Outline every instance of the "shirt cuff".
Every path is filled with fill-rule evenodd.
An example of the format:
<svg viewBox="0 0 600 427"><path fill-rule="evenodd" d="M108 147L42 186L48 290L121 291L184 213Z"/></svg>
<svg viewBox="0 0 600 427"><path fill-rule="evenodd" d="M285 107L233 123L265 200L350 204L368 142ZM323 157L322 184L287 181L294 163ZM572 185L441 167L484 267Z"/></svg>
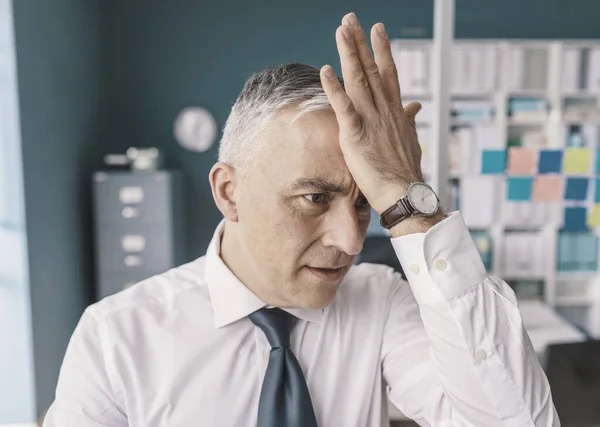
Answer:
<svg viewBox="0 0 600 427"><path fill-rule="evenodd" d="M416 299L419 304L430 304L450 299L476 284L480 283L487 277L487 273L478 250L459 211L452 213L446 218L431 228L425 233L416 233L390 239Z"/></svg>

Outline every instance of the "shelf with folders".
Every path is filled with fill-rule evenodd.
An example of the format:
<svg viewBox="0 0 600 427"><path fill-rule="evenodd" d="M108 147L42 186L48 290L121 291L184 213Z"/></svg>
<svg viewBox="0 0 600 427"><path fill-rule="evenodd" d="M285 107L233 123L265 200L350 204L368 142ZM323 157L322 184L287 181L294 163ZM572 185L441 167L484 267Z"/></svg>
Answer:
<svg viewBox="0 0 600 427"><path fill-rule="evenodd" d="M404 103L419 101L424 106L417 119L418 132L423 151L423 169L426 179L430 172L432 144L446 143L449 149L449 179L448 198L442 202L447 210L460 210L470 228L490 274L501 277L514 286L519 297L538 296L557 309L579 308L587 320L581 327L600 337L600 314L600 280L598 275L600 222L600 157L599 153L600 105L600 40L456 40L452 48L450 137L448 141L435 141L432 132L431 40L393 40L392 48L397 65Z"/></svg>

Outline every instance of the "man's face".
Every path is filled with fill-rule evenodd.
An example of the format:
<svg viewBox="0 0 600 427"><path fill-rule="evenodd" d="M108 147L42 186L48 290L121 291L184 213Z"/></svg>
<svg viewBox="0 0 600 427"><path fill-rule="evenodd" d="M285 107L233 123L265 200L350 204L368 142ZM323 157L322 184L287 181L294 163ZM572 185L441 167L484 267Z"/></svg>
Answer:
<svg viewBox="0 0 600 427"><path fill-rule="evenodd" d="M260 285L277 300L291 307L323 308L331 302L343 277L351 267L363 244L370 217L370 206L356 185L345 163L339 144L337 120L332 112L315 112L304 115L292 123L296 108L281 112L267 137L267 143L247 177L236 190L236 196L239 221L237 225L242 252Z"/></svg>

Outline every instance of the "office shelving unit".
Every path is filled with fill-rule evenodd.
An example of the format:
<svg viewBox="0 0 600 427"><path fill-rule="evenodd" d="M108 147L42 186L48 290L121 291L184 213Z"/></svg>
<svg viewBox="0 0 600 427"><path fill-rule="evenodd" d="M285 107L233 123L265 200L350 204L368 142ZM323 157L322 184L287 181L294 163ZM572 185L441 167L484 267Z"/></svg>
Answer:
<svg viewBox="0 0 600 427"><path fill-rule="evenodd" d="M565 126L576 124L594 124L600 128L600 82L588 86L588 72L594 49L600 49L600 40L463 40L452 43L452 55L459 51L476 52L494 65L480 75L479 85L460 84L461 73L454 64L450 79L449 97L452 102L459 100L472 102L487 101L493 105L494 116L480 120L471 120L460 118L447 118L447 127L476 126L485 123L493 127L498 149L506 149L508 140L530 131L537 131L546 138L544 149L561 149L567 146ZM492 260L490 274L502 278L510 283L529 281L542 283L542 299L549 305L573 321L595 337L600 337L600 277L597 272L559 272L557 268L558 233L562 225L563 202L543 202L545 217L544 224L517 226L506 221L514 205L506 200L506 174L493 177L497 184L494 200L497 210L494 221L486 228L492 240ZM448 159L427 157L440 153L439 146L449 143L438 138L440 132L427 130L440 125L439 108L432 114L427 110L439 107L430 101L436 96L430 76L435 77L432 40L393 40L392 44L399 73L404 102L419 101L425 106L416 121L424 153L424 172L434 178L431 183L435 187L446 181L440 177L453 179L459 183L469 174L450 169ZM532 275L506 272L503 267L508 232L524 230L539 233L544 266L538 274ZM509 115L510 101L515 98L537 98L545 100L549 106L545 114L514 116ZM572 52L579 52L580 68L575 71L581 84L566 86L563 77L576 55ZM592 162L588 178L597 177L594 167L596 150L600 145L597 140L591 148ZM600 229L589 229L600 237ZM426 142L423 135L431 135ZM448 198L443 196L442 203Z"/></svg>

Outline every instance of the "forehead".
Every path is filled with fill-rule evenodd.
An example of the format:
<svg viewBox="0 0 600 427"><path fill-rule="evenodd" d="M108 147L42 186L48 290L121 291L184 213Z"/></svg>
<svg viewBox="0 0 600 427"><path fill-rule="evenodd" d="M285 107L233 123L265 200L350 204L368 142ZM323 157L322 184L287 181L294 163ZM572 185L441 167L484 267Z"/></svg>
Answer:
<svg viewBox="0 0 600 427"><path fill-rule="evenodd" d="M295 120L293 120L297 113L297 109L286 109L278 115L273 131L269 136L268 149L268 172L280 187L285 187L300 178L310 177L321 178L347 188L351 185L352 179L344 160L339 144L339 129L334 113L329 111L317 111L304 114Z"/></svg>

